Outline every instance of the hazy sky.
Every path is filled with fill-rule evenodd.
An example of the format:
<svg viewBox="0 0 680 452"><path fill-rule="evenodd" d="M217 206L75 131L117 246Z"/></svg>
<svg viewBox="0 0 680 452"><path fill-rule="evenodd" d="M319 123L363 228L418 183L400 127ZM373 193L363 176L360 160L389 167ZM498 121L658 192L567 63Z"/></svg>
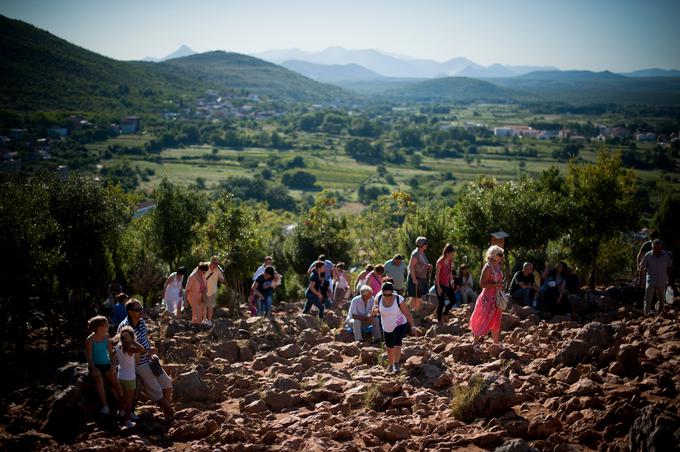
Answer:
<svg viewBox="0 0 680 452"><path fill-rule="evenodd" d="M360 49L371 48L393 53L442 61L457 56L464 56L486 66L493 63L512 64L553 65L563 69L582 69L623 71L651 67L680 69L680 0L542 0L538 1L520 0L412 0L344 0L340 1L306 0L275 1L263 0L192 0L113 0L0 0L0 14L23 20L83 47L117 59L140 59L146 56L163 57L185 43L198 52L218 49L247 53L292 47L315 52L332 45Z"/></svg>

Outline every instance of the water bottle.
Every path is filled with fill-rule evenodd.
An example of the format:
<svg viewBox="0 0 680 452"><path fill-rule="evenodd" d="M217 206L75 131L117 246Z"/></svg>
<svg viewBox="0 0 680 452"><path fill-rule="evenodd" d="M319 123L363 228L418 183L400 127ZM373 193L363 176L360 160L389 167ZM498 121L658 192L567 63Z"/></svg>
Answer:
<svg viewBox="0 0 680 452"><path fill-rule="evenodd" d="M667 304L672 305L674 300L674 292L672 286L668 285L666 289L665 297Z"/></svg>

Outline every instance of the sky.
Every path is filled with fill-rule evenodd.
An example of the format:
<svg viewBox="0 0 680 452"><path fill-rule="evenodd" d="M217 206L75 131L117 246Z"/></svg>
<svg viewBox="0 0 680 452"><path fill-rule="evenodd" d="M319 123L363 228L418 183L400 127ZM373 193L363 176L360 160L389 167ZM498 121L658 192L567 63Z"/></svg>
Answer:
<svg viewBox="0 0 680 452"><path fill-rule="evenodd" d="M547 65L565 69L609 70L622 72L651 67L680 69L680 1L674 0L535 0L416 0L343 0L339 1L309 0L192 0L114 0L0 0L0 14L25 21L82 47L113 58L127 60L166 56L184 43L196 51L224 50L250 54L272 49L297 48L308 51L319 51L331 45L354 49L375 49L389 53L442 61L462 55L480 64Z"/></svg>

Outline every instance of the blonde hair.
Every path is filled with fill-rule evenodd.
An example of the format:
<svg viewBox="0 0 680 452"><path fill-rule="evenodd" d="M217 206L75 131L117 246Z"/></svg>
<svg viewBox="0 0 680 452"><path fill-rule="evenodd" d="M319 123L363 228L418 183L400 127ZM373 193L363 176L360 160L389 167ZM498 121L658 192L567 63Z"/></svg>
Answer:
<svg viewBox="0 0 680 452"><path fill-rule="evenodd" d="M504 249L499 246L495 245L493 245L487 249L486 253L486 257L487 261L488 261L492 260L495 256L499 255L504 254Z"/></svg>

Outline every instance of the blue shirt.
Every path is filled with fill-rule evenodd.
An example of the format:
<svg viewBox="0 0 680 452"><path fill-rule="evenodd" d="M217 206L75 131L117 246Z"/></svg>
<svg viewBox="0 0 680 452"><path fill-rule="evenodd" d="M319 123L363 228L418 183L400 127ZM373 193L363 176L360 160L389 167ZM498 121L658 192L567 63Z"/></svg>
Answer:
<svg viewBox="0 0 680 452"><path fill-rule="evenodd" d="M150 349L150 344L148 338L148 331L144 319L141 317L136 327L133 327L136 337L137 342L141 345L146 349ZM140 355L139 363L138 361L137 366L144 364L149 362L149 357L148 353L144 353ZM124 326L128 325L132 326L129 317L127 317L119 324L118 333Z"/></svg>
<svg viewBox="0 0 680 452"><path fill-rule="evenodd" d="M114 305L112 319L112 324L117 325L118 325L127 317L127 313L125 307L125 303L119 303Z"/></svg>

